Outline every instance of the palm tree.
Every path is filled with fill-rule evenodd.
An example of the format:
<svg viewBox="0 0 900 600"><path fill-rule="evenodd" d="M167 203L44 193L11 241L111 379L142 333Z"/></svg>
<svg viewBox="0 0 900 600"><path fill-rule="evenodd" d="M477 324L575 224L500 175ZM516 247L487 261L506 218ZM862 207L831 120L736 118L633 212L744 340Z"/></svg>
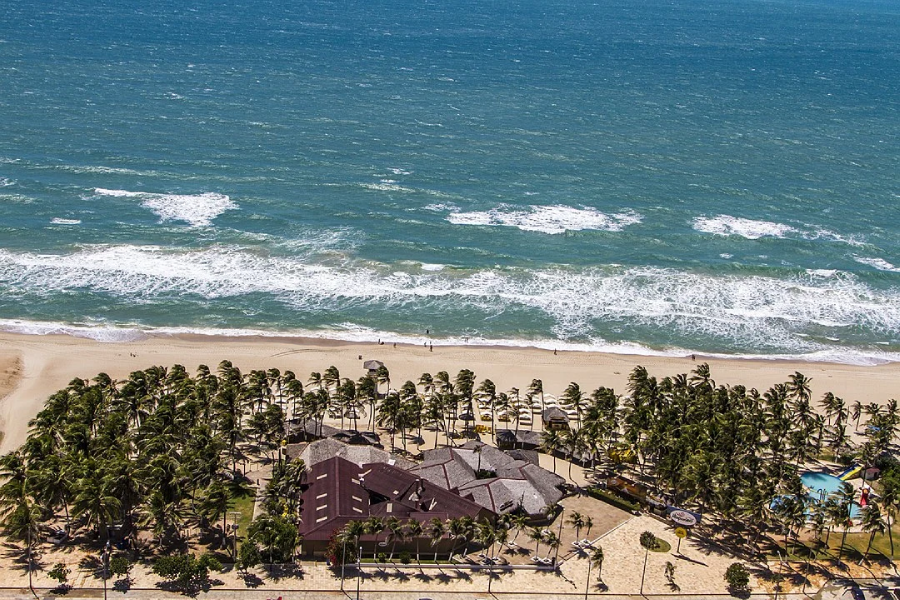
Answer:
<svg viewBox="0 0 900 600"><path fill-rule="evenodd" d="M839 562L841 559L844 545L847 533L852 523L851 521L852 507L854 499L855 491L851 484L843 482L838 490L837 499L840 510L839 516L844 526L844 529L841 540L838 557Z"/></svg>
<svg viewBox="0 0 900 600"><path fill-rule="evenodd" d="M388 369L382 364L376 371L374 375L376 383L385 385L385 394L389 393L390 387L390 374ZM376 388L376 395L377 393L377 386Z"/></svg>
<svg viewBox="0 0 900 600"><path fill-rule="evenodd" d="M579 385L575 382L570 382L569 386L564 391L561 400L567 404L571 405L576 412L576 417L579 430L581 426L581 419L583 408L583 394Z"/></svg>
<svg viewBox="0 0 900 600"><path fill-rule="evenodd" d="M589 556L589 566L587 578L588 586L590 581L590 569L592 565L596 566L598 570L597 574L598 582L602 584L603 581L602 576L602 567L604 559L604 552L601 546L599 545L593 548ZM587 588L586 590L586 597L587 595Z"/></svg>
<svg viewBox="0 0 900 600"><path fill-rule="evenodd" d="M422 524L419 520L411 519L406 524L406 533L408 537L414 539L416 544L416 559L417 563L420 563L420 540L423 534L424 529Z"/></svg>
<svg viewBox="0 0 900 600"><path fill-rule="evenodd" d="M864 560L868 560L868 553L870 549L876 533L883 534L886 528L886 524L879 508L875 503L870 503L862 509L861 526L864 531L870 533L870 536L864 556Z"/></svg>
<svg viewBox="0 0 900 600"><path fill-rule="evenodd" d="M546 453L552 455L553 459L553 472L556 473L556 453L562 446L563 441L560 433L556 430L545 430L541 436L541 449Z"/></svg>
<svg viewBox="0 0 900 600"><path fill-rule="evenodd" d="M431 545L435 550L435 563L438 559L438 552L437 545L446 533L446 528L443 521L435 516L428 522L426 531L431 541Z"/></svg>
<svg viewBox="0 0 900 600"><path fill-rule="evenodd" d="M460 538L465 538L467 534L467 526L462 518L455 518L453 519L449 519L446 525L446 530L450 538L453 542L450 553L452 557L455 553L456 547Z"/></svg>
<svg viewBox="0 0 900 600"><path fill-rule="evenodd" d="M493 557L493 547L497 539L497 529L487 520L480 522L476 525L475 539L485 550L489 550L488 555Z"/></svg>
<svg viewBox="0 0 900 600"><path fill-rule="evenodd" d="M393 557L395 550L396 543L405 541L405 535L406 531L403 522L393 516L386 519L385 526L388 532L386 539L386 542L391 543L391 549L389 557L389 561L393 562Z"/></svg>
<svg viewBox="0 0 900 600"><path fill-rule="evenodd" d="M580 532L581 528L585 527L585 517L581 513L576 511L572 511L568 517L567 521L575 530L575 538L579 540Z"/></svg>
<svg viewBox="0 0 900 600"><path fill-rule="evenodd" d="M121 504L120 499L112 495L105 478L90 476L78 480L73 505L73 514L74 518L86 517L85 524L96 528L105 541L108 537L108 524L120 514Z"/></svg>
<svg viewBox="0 0 900 600"><path fill-rule="evenodd" d="M554 552L554 563L556 563L558 556L558 549L561 545L561 541L557 534L553 532L548 532L545 537L544 541L547 546Z"/></svg>
<svg viewBox="0 0 900 600"><path fill-rule="evenodd" d="M479 386L477 390L481 397L486 399L491 408L491 430L492 438L495 438L495 431L494 414L497 398L496 385L489 379L484 379Z"/></svg>
<svg viewBox="0 0 900 600"><path fill-rule="evenodd" d="M641 546L645 548L645 557L642 574L640 593L643 596L644 581L649 550L657 548L658 542L656 536L651 532L645 531L641 533L639 540Z"/></svg>
<svg viewBox="0 0 900 600"><path fill-rule="evenodd" d="M892 531L898 508L900 508L900 479L894 473L890 472L881 481L882 486L881 495L881 504L885 511L887 518L886 520L888 525L887 529L890 541L891 554L892 558L894 554L894 545Z"/></svg>
<svg viewBox="0 0 900 600"><path fill-rule="evenodd" d="M385 528L385 520L382 518L374 516L370 516L365 522L365 533L374 536L373 547L373 559L377 559L378 536Z"/></svg>
<svg viewBox="0 0 900 600"><path fill-rule="evenodd" d="M530 540L536 542L535 555L536 557L539 553L539 547L541 543L544 539L544 535L543 530L538 527L532 527L529 531L528 535Z"/></svg>
<svg viewBox="0 0 900 600"><path fill-rule="evenodd" d="M544 397L543 384L541 379L533 379L529 387L528 393L531 395L539 394L541 402L541 411L542 413L545 407L544 402Z"/></svg>
<svg viewBox="0 0 900 600"><path fill-rule="evenodd" d="M863 413L863 404L859 401L855 401L851 404L850 411L850 418L855 421L855 430L858 430L859 424L860 419Z"/></svg>

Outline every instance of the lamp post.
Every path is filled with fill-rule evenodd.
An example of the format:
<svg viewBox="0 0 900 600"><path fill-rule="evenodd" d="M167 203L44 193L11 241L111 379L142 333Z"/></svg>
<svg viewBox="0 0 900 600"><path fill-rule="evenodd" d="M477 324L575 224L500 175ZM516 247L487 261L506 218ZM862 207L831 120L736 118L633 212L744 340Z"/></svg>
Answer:
<svg viewBox="0 0 900 600"><path fill-rule="evenodd" d="M590 554L587 554L588 563L587 580L586 579L585 597L584 595L585 600L588 600L588 596L590 584L590 578L592 562Z"/></svg>
<svg viewBox="0 0 900 600"><path fill-rule="evenodd" d="M343 593L344 589L345 565L346 563L346 549L347 537L346 530L343 534L342 552L341 559L341 580L340 589Z"/></svg>
<svg viewBox="0 0 900 600"><path fill-rule="evenodd" d="M110 543L108 538L101 556L103 564L103 574L104 596L104 600L107 600L107 580L109 576Z"/></svg>
<svg viewBox="0 0 900 600"><path fill-rule="evenodd" d="M29 588L35 598L38 598L33 586L33 577L32 570L33 572L32 549L32 533L31 524L29 521L27 532L27 554L28 566L29 584Z"/></svg>
<svg viewBox="0 0 900 600"><path fill-rule="evenodd" d="M356 600L359 600L360 589L361 569L361 561L362 549L361 544L358 549L357 562L357 579L356 596Z"/></svg>
<svg viewBox="0 0 900 600"><path fill-rule="evenodd" d="M562 507L559 517L560 521L558 539L559 546L558 544L555 550L554 565L558 568L558 560L559 548L561 544L562 540L562 529L564 520L563 518L565 507Z"/></svg>

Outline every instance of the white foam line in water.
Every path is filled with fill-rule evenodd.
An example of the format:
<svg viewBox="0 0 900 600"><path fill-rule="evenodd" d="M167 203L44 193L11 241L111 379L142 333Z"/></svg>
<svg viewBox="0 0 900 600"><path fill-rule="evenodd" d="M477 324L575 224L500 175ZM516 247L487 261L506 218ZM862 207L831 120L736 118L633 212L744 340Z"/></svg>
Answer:
<svg viewBox="0 0 900 600"><path fill-rule="evenodd" d="M891 263L881 258L864 257L854 256L854 260L859 263L869 266L881 271L900 273L900 269Z"/></svg>
<svg viewBox="0 0 900 600"><path fill-rule="evenodd" d="M752 240L768 237L780 239L791 237L808 240L824 240L838 242L860 247L867 245L853 236L843 236L828 230L807 226L800 228L781 223L759 220L755 220L721 214L713 217L701 216L693 220L692 226L695 231L723 236L737 236Z"/></svg>
<svg viewBox="0 0 900 600"><path fill-rule="evenodd" d="M872 289L851 274L838 272L829 277L799 273L783 278L749 275L716 276L668 269L624 267L466 270L460 269L429 270L416 265L374 263L346 257L340 266L313 263L301 258L260 255L239 247L223 246L195 250L123 245L86 247L74 253L58 255L0 251L0 285L10 294L48 296L59 293L104 293L129 302L151 303L190 302L263 294L291 308L304 311L338 311L367 305L381 311L413 311L427 303L439 307L447 303L489 318L510 311L538 311L552 322L551 334L558 339L590 339L598 329L613 327L660 331L682 339L713 339L764 352L800 354L828 349L804 335L811 333L839 337L859 331L893 340L900 329L900 288Z"/></svg>
<svg viewBox="0 0 900 600"><path fill-rule="evenodd" d="M237 209L238 205L230 200L229 196L210 192L198 194L167 194L151 193L95 188L94 194L122 198L142 198L142 206L151 210L159 216L162 221L183 221L188 223L193 227L207 227L212 224L212 220L227 210Z"/></svg>
<svg viewBox="0 0 900 600"><path fill-rule="evenodd" d="M640 223L642 218L638 213L629 210L611 214L604 213L592 208L577 208L563 205L543 206L532 205L526 211L507 205L502 205L486 211L460 212L452 212L446 218L450 223L462 225L497 226L515 227L522 230L552 234L561 234L567 231L593 230L617 232L630 225Z"/></svg>
<svg viewBox="0 0 900 600"><path fill-rule="evenodd" d="M694 219L693 227L696 231L724 236L735 235L750 239L758 239L762 237L770 237L783 238L787 234L797 231L792 227L778 223L754 220L724 215L719 215L715 217L698 217Z"/></svg>

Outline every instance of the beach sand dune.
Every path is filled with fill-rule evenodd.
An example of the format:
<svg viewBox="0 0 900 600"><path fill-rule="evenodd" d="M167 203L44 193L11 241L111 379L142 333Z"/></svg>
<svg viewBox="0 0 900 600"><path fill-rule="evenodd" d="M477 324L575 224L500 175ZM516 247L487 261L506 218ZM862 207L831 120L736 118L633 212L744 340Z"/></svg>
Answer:
<svg viewBox="0 0 900 600"><path fill-rule="evenodd" d="M355 380L364 374L363 361L371 359L382 360L390 370L392 388L398 388L407 380L417 381L422 372L448 371L452 377L463 367L474 371L478 381L490 377L501 392L517 386L524 395L533 378L542 379L545 392L559 395L571 381L577 382L586 394L602 385L625 394L629 372L638 364L646 367L652 376L661 377L688 372L701 362L708 362L715 382L766 389L798 370L812 379L812 392L815 403L828 390L850 402L885 402L900 391L900 364L861 366L794 361L709 359L705 357L655 357L583 352L560 352L518 347L435 346L432 351L422 346L341 342L321 339L287 338L184 336L151 337L137 341L112 343L61 335L38 336L0 333L0 427L4 433L0 452L8 452L25 441L28 421L38 413L47 397L76 377L92 378L102 371L119 380L127 378L130 372L156 365L169 367L179 363L192 372L202 363L213 369L226 358L244 371L273 368L293 371L304 383L312 371L321 372L333 364L344 376Z"/></svg>

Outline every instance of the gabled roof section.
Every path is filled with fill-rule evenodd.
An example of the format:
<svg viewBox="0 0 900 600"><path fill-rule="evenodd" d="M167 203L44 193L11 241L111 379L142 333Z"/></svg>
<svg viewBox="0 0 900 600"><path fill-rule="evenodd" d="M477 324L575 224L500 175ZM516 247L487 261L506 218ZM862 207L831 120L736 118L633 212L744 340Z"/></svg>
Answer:
<svg viewBox="0 0 900 600"><path fill-rule="evenodd" d="M405 470L413 467L414 463L371 446L358 446L346 444L334 439L327 438L310 443L301 453L300 457L306 464L308 468L334 457L341 457L358 466L378 462L392 463L397 467Z"/></svg>
<svg viewBox="0 0 900 600"><path fill-rule="evenodd" d="M303 516L299 530L305 539L314 540L328 540L336 530L342 528L350 519L363 519L369 516L369 494L359 485L359 467L339 457L332 457L331 459L319 462L310 469L308 476L309 487L301 496L303 503Z"/></svg>
<svg viewBox="0 0 900 600"><path fill-rule="evenodd" d="M425 463L411 469L408 475L420 477L447 490L457 490L459 494L496 513L510 512L520 505L530 514L537 515L559 502L563 495L559 487L566 482L563 478L528 461L515 458L491 446L474 441L457 448L444 448L425 452ZM475 472L479 467L483 470L495 472L496 478L478 479Z"/></svg>

